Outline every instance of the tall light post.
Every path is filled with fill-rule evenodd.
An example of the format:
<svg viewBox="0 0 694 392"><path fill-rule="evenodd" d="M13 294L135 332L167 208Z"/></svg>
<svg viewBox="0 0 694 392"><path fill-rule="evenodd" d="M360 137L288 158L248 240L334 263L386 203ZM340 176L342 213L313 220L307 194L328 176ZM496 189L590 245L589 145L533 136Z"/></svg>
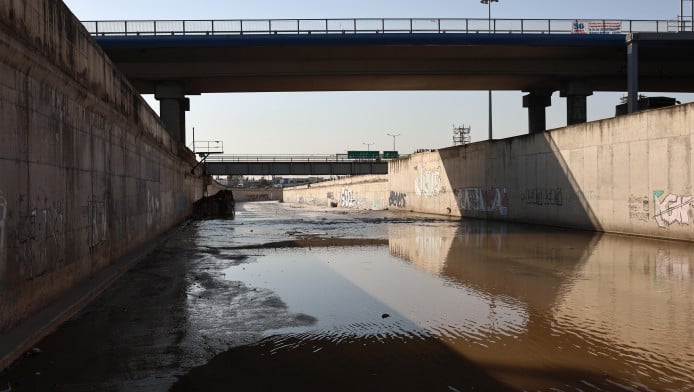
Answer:
<svg viewBox="0 0 694 392"><path fill-rule="evenodd" d="M493 121L492 118L492 91L491 88L488 92L488 116L489 114L488 123L488 134L489 132L488 138L490 141L493 139L492 128ZM491 13L491 3L500 1L498 0L479 0L483 4L488 4L488 26L489 34L493 33L492 32Z"/></svg>
<svg viewBox="0 0 694 392"><path fill-rule="evenodd" d="M691 31L694 32L694 0L680 0L680 8L679 25L679 29L678 29L680 32L687 31L686 24L686 22L684 14L684 5L685 1L687 1L691 2L691 10L690 8L691 14Z"/></svg>
<svg viewBox="0 0 694 392"><path fill-rule="evenodd" d="M369 143L363 142L365 143L361 143L367 146L367 151L370 151L370 145L372 145L375 143L371 142L373 143Z"/></svg>
<svg viewBox="0 0 694 392"><path fill-rule="evenodd" d="M393 134L387 133L387 135L393 137L393 150L391 151L396 151L396 147L395 140L396 137L400 136L400 134Z"/></svg>

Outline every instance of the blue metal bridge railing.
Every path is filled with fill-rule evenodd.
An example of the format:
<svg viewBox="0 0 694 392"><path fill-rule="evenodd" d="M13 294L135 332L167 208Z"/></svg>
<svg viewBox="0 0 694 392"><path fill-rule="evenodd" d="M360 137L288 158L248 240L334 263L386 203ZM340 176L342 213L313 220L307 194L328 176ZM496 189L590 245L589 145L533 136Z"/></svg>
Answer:
<svg viewBox="0 0 694 392"><path fill-rule="evenodd" d="M683 31L689 31L693 27L691 21L663 20L536 19L492 19L474 18L456 18L436 19L418 18L412 19L366 18L364 19L305 19L203 20L118 20L86 21L82 22L90 34L99 36L198 35L291 34L324 34L435 33L439 34L454 33L548 34L595 33L661 33ZM578 28L589 24L599 27L590 30Z"/></svg>

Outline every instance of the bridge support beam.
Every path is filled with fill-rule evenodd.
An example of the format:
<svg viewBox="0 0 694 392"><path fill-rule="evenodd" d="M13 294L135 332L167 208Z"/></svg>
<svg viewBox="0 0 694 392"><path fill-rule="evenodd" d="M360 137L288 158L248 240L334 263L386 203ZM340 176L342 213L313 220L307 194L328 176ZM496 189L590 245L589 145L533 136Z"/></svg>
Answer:
<svg viewBox="0 0 694 392"><path fill-rule="evenodd" d="M529 91L528 95L523 96L523 107L528 109L528 129L530 134L544 132L546 129L546 112L545 108L551 105L551 99L552 91L537 90L535 91Z"/></svg>
<svg viewBox="0 0 694 392"><path fill-rule="evenodd" d="M185 112L190 110L190 104L189 99L185 97L182 86L178 83L174 82L162 82L156 86L155 95L155 99L160 100L160 116L169 132L175 139L184 144L186 143L185 124Z"/></svg>
<svg viewBox="0 0 694 392"><path fill-rule="evenodd" d="M627 37L627 55L628 77L628 113L636 113L638 110L638 92L639 88L638 84L639 80L638 38L638 34L629 34ZM693 4L693 10L694 8L694 2Z"/></svg>
<svg viewBox="0 0 694 392"><path fill-rule="evenodd" d="M583 123L587 122L587 97L593 94L591 86L587 83L583 81L572 81L562 84L559 96L567 98L567 125Z"/></svg>

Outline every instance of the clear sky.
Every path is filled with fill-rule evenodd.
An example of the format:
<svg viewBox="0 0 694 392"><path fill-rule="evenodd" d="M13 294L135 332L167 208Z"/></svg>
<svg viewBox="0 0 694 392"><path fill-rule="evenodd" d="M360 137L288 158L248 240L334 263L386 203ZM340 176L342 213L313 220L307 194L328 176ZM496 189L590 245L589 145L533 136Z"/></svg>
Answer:
<svg viewBox="0 0 694 392"><path fill-rule="evenodd" d="M240 94L206 94L191 97L191 109L187 117L188 145L192 140L191 128L195 127L195 140L223 140L226 154L343 153L347 150L365 150L370 142L372 150L392 150L393 138L386 133L399 133L395 148L405 154L419 148L439 148L452 145L452 125L471 125L473 142L487 139L487 92L409 91L403 92L246 93ZM92 0L64 0L80 20L189 19L378 18L487 18L488 8L477 0L361 0L343 1L321 0L147 0L96 1ZM501 0L492 5L492 18L583 19L676 19L680 10L680 0L563 0ZM494 92L494 138L501 138L527 133L527 112L522 107L521 92ZM588 120L612 117L622 92L598 93L588 98ZM547 124L550 129L566 125L566 102L556 91L552 98L552 106L547 109ZM667 94L685 102L694 101L694 94ZM690 0L686 0L684 15L690 15ZM145 97L156 110L159 105L150 97Z"/></svg>

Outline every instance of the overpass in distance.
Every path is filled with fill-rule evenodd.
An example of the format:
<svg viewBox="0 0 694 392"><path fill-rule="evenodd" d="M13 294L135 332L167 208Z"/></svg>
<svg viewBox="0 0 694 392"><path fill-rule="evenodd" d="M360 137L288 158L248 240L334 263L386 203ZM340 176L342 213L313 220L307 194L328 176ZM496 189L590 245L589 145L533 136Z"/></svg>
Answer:
<svg viewBox="0 0 694 392"><path fill-rule="evenodd" d="M267 155L209 155L203 165L205 175L302 175L351 175L388 174L388 162L383 160L350 159L344 154L333 154L331 155L279 155L275 156Z"/></svg>
<svg viewBox="0 0 694 392"><path fill-rule="evenodd" d="M190 108L186 95L220 92L437 90L511 90L527 92L522 104L527 109L530 133L545 131L545 108L551 104L551 95L558 90L567 100L567 124L586 122L586 98L596 91L628 91L635 112L638 91L694 92L694 32L687 32L692 26L664 20L633 20L609 21L618 27L615 34L573 34L576 20L464 19L313 19L305 20L87 21L82 23L137 90L144 94L155 94L161 105L161 116L167 127L179 140L185 140L185 111Z"/></svg>

